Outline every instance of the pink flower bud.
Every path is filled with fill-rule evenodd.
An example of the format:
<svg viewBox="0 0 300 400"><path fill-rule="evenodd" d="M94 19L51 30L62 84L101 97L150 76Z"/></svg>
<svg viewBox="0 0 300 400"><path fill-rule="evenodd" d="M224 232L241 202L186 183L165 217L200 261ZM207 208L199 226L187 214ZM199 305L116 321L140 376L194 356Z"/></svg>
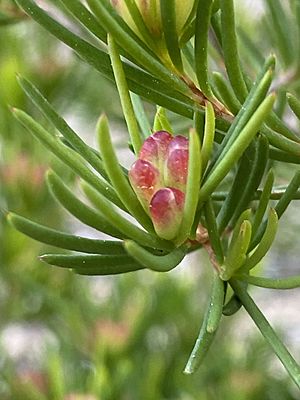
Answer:
<svg viewBox="0 0 300 400"><path fill-rule="evenodd" d="M165 131L157 131L146 139L140 151L139 158L148 161L158 168L161 171L166 158L168 147L173 138L171 134Z"/></svg>
<svg viewBox="0 0 300 400"><path fill-rule="evenodd" d="M164 172L164 181L166 186L174 187L181 190L185 192L186 183L187 181L188 168L189 150L188 152L189 143L188 139L184 136L178 135L173 138L168 147L166 162Z"/></svg>
<svg viewBox="0 0 300 400"><path fill-rule="evenodd" d="M152 197L156 190L161 186L160 181L159 171L149 162L145 160L138 159L132 166L129 172L129 179L132 186L138 198L145 209L149 213L149 204Z"/></svg>
<svg viewBox="0 0 300 400"><path fill-rule="evenodd" d="M181 223L185 196L183 192L177 189L173 188L164 188L157 191L152 198L150 204L150 212L154 226L156 232L158 236L167 240L171 240L175 238Z"/></svg>

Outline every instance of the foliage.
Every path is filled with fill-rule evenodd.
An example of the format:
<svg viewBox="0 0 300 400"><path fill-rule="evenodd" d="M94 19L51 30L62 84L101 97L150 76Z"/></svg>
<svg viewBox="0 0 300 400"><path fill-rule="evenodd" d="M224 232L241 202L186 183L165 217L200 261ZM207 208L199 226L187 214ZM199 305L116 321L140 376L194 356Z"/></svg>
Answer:
<svg viewBox="0 0 300 400"><path fill-rule="evenodd" d="M160 40L154 41L142 8L137 8L134 1L126 1L127 11L135 25L134 31L130 28L107 0L87 0L88 6L79 1L60 0L51 4L55 9L54 15L63 14L78 33L66 27L31 0L16 0L21 9L74 51L104 77L116 82L130 139L129 148L140 158L144 140L156 131L175 131L174 113L184 122L190 120L188 172L184 189L185 202L174 231L154 227L147 208L140 204L128 179L128 172L118 161L111 139L107 119L102 116L98 123L99 152L85 143L30 81L20 76L18 80L25 94L38 108L46 119L42 125L24 111L13 108L14 117L57 157L59 165L47 174L47 185L58 202L83 223L118 240L109 241L81 237L48 228L11 212L7 218L18 230L46 244L81 253L46 254L40 258L49 264L72 269L80 275L110 275L146 269L165 272L175 268L187 254L205 248L213 267L213 282L211 295L196 344L185 369L186 374L191 374L199 367L216 335L223 314L228 316L236 313L242 304L299 388L300 368L247 292L248 284L277 289L289 289L299 286L300 276L276 279L259 277L251 273L269 250L274 240L279 219L293 200L299 198L300 173L296 170L289 184L279 190L274 185L274 173L285 164L299 164L300 140L296 130L286 123L286 114L293 110L295 126L299 127L299 77L298 36L300 8L298 2L290 0L285 8L278 2L265 1L266 11L260 26L259 35L268 35L276 44L275 55L265 56L269 50L258 47L252 37L240 26L236 27L236 16L233 1L196 1L186 24L179 30L175 20L181 6L177 4L174 12L172 2L160 2L162 16L169 15L162 25ZM74 175L80 177L82 190L92 206L87 205L70 190L58 172L66 164ZM159 106L152 124L148 121L141 98ZM126 213L134 217L139 226L125 217ZM237 36L244 46L239 54ZM163 371L155 371L157 379L162 379ZM279 68L275 73L276 57ZM277 199L275 205L270 206L273 199ZM158 358L154 365L161 365Z"/></svg>

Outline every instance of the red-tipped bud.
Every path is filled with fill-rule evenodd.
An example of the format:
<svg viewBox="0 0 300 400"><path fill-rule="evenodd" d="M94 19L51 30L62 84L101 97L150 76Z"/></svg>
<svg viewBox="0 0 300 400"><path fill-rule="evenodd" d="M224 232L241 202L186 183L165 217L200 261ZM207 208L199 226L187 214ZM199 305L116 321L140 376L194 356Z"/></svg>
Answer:
<svg viewBox="0 0 300 400"><path fill-rule="evenodd" d="M183 136L178 135L173 138L168 147L167 155L164 173L164 177L165 185L174 187L179 189L185 192L186 182L187 182L188 166L189 152L188 150L189 146L189 142L187 138Z"/></svg>
<svg viewBox="0 0 300 400"><path fill-rule="evenodd" d="M182 215L184 203L185 196L183 192L177 189L173 188L164 188L157 191L154 195L150 203L150 212L154 226L156 232L158 236L167 240L171 240L175 238L178 232L182 219Z"/></svg>
<svg viewBox="0 0 300 400"><path fill-rule="evenodd" d="M146 139L140 151L139 158L148 161L157 167L162 172L162 167L166 158L168 147L173 138L171 134L165 131L157 131Z"/></svg>
<svg viewBox="0 0 300 400"><path fill-rule="evenodd" d="M160 180L159 171L149 162L144 160L138 159L132 166L129 172L129 179L132 186L137 196L148 213L149 211L149 204L151 199L155 192L160 186Z"/></svg>

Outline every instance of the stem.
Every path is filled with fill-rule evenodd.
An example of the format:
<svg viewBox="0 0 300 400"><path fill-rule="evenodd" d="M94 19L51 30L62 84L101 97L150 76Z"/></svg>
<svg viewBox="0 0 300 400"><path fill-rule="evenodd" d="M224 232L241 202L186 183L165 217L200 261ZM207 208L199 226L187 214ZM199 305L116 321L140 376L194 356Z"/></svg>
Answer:
<svg viewBox="0 0 300 400"><path fill-rule="evenodd" d="M287 371L298 387L300 389L300 367L289 352L277 335L255 303L252 299L239 281L231 279L230 284L232 288L242 303L244 307L251 317L277 356L280 360Z"/></svg>

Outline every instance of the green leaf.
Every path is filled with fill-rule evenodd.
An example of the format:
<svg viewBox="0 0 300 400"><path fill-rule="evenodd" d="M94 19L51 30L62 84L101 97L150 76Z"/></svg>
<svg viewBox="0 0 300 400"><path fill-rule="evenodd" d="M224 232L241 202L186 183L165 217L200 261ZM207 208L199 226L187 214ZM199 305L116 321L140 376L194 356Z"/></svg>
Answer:
<svg viewBox="0 0 300 400"><path fill-rule="evenodd" d="M227 73L233 89L237 96L240 102L243 103L246 98L248 94L247 86L246 86L240 64L240 60L238 52L238 47L236 33L235 28L235 24L234 5L233 0L221 0L221 12L222 46L224 55L224 59Z"/></svg>
<svg viewBox="0 0 300 400"><path fill-rule="evenodd" d="M159 272L167 272L173 269L182 261L186 254L187 250L187 246L182 246L175 249L166 255L158 256L151 253L133 241L127 240L125 242L125 248L128 254L135 259L135 260L146 268Z"/></svg>
<svg viewBox="0 0 300 400"><path fill-rule="evenodd" d="M176 244L181 244L189 237L193 224L198 201L198 190L197 190L200 186L202 167L201 162L200 143L199 138L197 132L191 128L189 138L189 150L188 173L186 186L186 190L182 221L179 229L179 233L176 239Z"/></svg>
<svg viewBox="0 0 300 400"><path fill-rule="evenodd" d="M222 242L219 234L216 219L215 213L212 201L210 197L204 205L204 214L206 222L206 226L208 233L210 242L218 263L220 266L223 262L224 260L224 254Z"/></svg>
<svg viewBox="0 0 300 400"><path fill-rule="evenodd" d="M241 131L235 141L231 145L226 154L222 155L219 162L213 171L210 172L199 193L199 202L205 201L227 174L249 145L260 128L263 122L271 110L275 100L275 95L271 94L261 103L245 126Z"/></svg>
<svg viewBox="0 0 300 400"><path fill-rule="evenodd" d="M238 168L233 181L229 190L228 194L225 198L217 217L217 223L219 228L219 234L221 235L226 227L230 222L236 212L236 207L244 193L244 189L248 182L248 177L252 172L252 168L254 164L254 160L258 161L257 158L258 148L258 144L255 139L250 145L243 155L237 168ZM240 215L243 210L237 214ZM253 179L253 173L252 175L252 181Z"/></svg>
<svg viewBox="0 0 300 400"><path fill-rule="evenodd" d="M257 189L262 179L269 159L268 154L269 147L268 140L264 136L260 135L254 141L254 156L252 160L252 167L249 171L248 176L244 176L242 181L240 181L240 186L243 181L243 190L240 197L236 203L234 211L231 220L231 226L234 225L240 214L247 208L254 197Z"/></svg>
<svg viewBox="0 0 300 400"><path fill-rule="evenodd" d="M140 128L144 138L145 140L150 134L151 136L151 127L150 123L148 119L141 100L139 96L134 93L130 93L132 103L134 110L135 115Z"/></svg>
<svg viewBox="0 0 300 400"><path fill-rule="evenodd" d="M108 275L124 273L143 269L143 266L134 263L133 259L126 254L117 256L113 255L74 255L52 254L47 254L39 257L40 260L54 266L73 269L77 273L85 275Z"/></svg>
<svg viewBox="0 0 300 400"><path fill-rule="evenodd" d="M230 282L230 284L237 295L241 301L244 307L265 338L268 343L296 384L300 389L300 367L293 358L282 342L278 337L266 319L252 299L244 288L242 283L232 279Z"/></svg>
<svg viewBox="0 0 300 400"><path fill-rule="evenodd" d="M214 109L211 103L210 102L206 102L205 115L205 121L203 141L202 145L201 154L202 166L202 170L205 171L211 157L213 149L214 138L215 134L215 116Z"/></svg>
<svg viewBox="0 0 300 400"><path fill-rule="evenodd" d="M252 116L255 111L264 98L265 98L272 81L272 73L275 63L275 57L269 57L254 83L246 100L238 114L234 119L225 137L216 153L208 170L208 172L212 170L215 166L216 162L221 159L221 154L225 155L232 144L236 138Z"/></svg>
<svg viewBox="0 0 300 400"><path fill-rule="evenodd" d="M108 201L102 196L98 193L89 185L82 181L82 187L85 193L88 198L92 203L109 222L122 233L124 237L132 239L145 246L160 249L165 249L167 250L173 248L173 244L170 242L161 239L146 232L135 225L129 221L116 211Z"/></svg>
<svg viewBox="0 0 300 400"><path fill-rule="evenodd" d="M278 224L278 217L276 212L274 209L270 209L266 228L261 240L254 252L250 255L243 266L241 270L243 272L249 271L257 265L267 253L272 245L276 235Z"/></svg>
<svg viewBox="0 0 300 400"><path fill-rule="evenodd" d="M147 230L154 232L153 225L150 218L145 212L129 183L120 166L111 140L107 118L103 114L99 120L97 127L98 139L100 150L105 168L111 182L118 196L133 217Z"/></svg>
<svg viewBox="0 0 300 400"><path fill-rule="evenodd" d="M284 290L298 288L300 287L300 276L294 276L283 278L268 278L253 276L251 276L247 274L241 274L243 275L238 275L237 278L242 280L252 285L254 285L259 287L280 290Z"/></svg>
<svg viewBox="0 0 300 400"><path fill-rule="evenodd" d="M242 306L242 304L238 297L234 294L233 294L228 302L224 305L222 313L226 316L231 316L238 312Z"/></svg>
<svg viewBox="0 0 300 400"><path fill-rule="evenodd" d="M161 107L157 107L157 111L155 115L153 127L153 131L156 132L162 130L164 130L172 134L173 134L173 129L168 119L165 109Z"/></svg>
<svg viewBox="0 0 300 400"><path fill-rule="evenodd" d="M198 5L196 18L195 37L195 54L194 54L197 79L201 90L205 96L209 99L213 99L214 96L211 90L209 82L208 69L208 37L213 1L211 0L199 0Z"/></svg>
<svg viewBox="0 0 300 400"><path fill-rule="evenodd" d="M135 0L124 0L126 4L126 6L137 28L143 37L144 40L147 44L153 51L157 51L157 45L153 39L149 30L147 26L144 21L144 20L136 3Z"/></svg>
<svg viewBox="0 0 300 400"><path fill-rule="evenodd" d="M114 40L109 33L108 38L108 50L110 55L111 61L116 83L122 106L123 112L134 150L136 155L138 154L142 145L142 139L132 105L128 87L122 64L118 50Z"/></svg>
<svg viewBox="0 0 300 400"><path fill-rule="evenodd" d="M98 191L119 207L125 210L125 206L121 203L114 190L109 183L99 176L96 176L85 164L82 158L70 148L67 147L48 132L40 125L32 119L29 115L22 111L17 109L13 109L13 114L20 123L27 129L46 147L55 154L56 157L67 165L83 179L89 183Z"/></svg>
<svg viewBox="0 0 300 400"><path fill-rule="evenodd" d="M83 223L111 236L121 239L125 238L122 232L116 227L115 227L109 222L105 216L100 214L86 205L82 202L66 187L62 181L53 171L49 171L47 175L47 183L51 192L61 205L65 208L74 216ZM108 201L106 202L112 207Z"/></svg>
<svg viewBox="0 0 300 400"><path fill-rule="evenodd" d="M244 263L246 259L246 254L250 243L251 237L251 229L252 227L250 221L244 220L240 226L239 232L235 235L233 235L225 258L224 263L221 267L221 271L220 275L221 279L226 281L230 279L235 272L239 270Z"/></svg>
<svg viewBox="0 0 300 400"><path fill-rule="evenodd" d="M282 136L282 135L275 132L267 126L263 126L261 130L261 131L267 138L271 145L278 148L279 149L291 154L292 155L300 156L300 143L298 143L294 141Z"/></svg>
<svg viewBox="0 0 300 400"><path fill-rule="evenodd" d="M263 218L269 202L272 191L272 189L274 181L274 174L272 170L270 170L266 179L266 181L262 192L259 201L257 209L255 213L254 219L252 225L252 237L255 237L257 231L262 222Z"/></svg>
<svg viewBox="0 0 300 400"><path fill-rule="evenodd" d="M300 171L297 171L278 202L277 202L275 209L279 220L290 203L294 198L300 186ZM256 234L251 243L249 250L254 249L260 241L266 229L267 221L261 224Z"/></svg>
<svg viewBox="0 0 300 400"><path fill-rule="evenodd" d="M222 314L223 307L225 295L225 282L221 280L218 274L214 271L214 279L213 288L211 296L211 301L212 305L209 309L206 328L207 332L212 333L216 332L219 326Z"/></svg>
<svg viewBox="0 0 300 400"><path fill-rule="evenodd" d="M161 17L163 22L162 27L163 27L164 37L169 55L174 65L181 74L183 71L183 67L177 32L176 25L176 0L160 0L160 7Z"/></svg>
<svg viewBox="0 0 300 400"><path fill-rule="evenodd" d="M300 102L296 97L289 93L287 93L287 97L288 103L291 109L298 119L300 120Z"/></svg>
<svg viewBox="0 0 300 400"><path fill-rule="evenodd" d="M102 240L85 238L86 237L77 236L61 232L36 223L18 215L10 212L7 217L8 221L18 230L28 236L40 242L53 246L61 248L85 253L104 254L124 254L124 249L121 241Z"/></svg>
<svg viewBox="0 0 300 400"><path fill-rule="evenodd" d="M223 292L220 291L221 285L220 281L215 278L213 282L212 294L208 304L206 310L199 334L191 354L184 370L184 373L189 375L194 373L198 369L202 363L212 343L216 333L217 327L220 321L221 316L219 312L220 301L222 296L218 295ZM213 327L213 331L210 324L210 330L208 330L208 322L210 322L213 314L215 321ZM218 304L214 303L213 298L214 300L217 292ZM216 315L214 308L217 307ZM215 320L215 316L217 317Z"/></svg>
<svg viewBox="0 0 300 400"><path fill-rule="evenodd" d="M274 38L283 61L286 67L288 67L292 64L294 57L293 52L294 50L293 45L293 41L294 37L290 29L290 23L285 11L285 7L282 7L282 2L275 0L266 0L267 6L269 10L268 18L272 20L272 33L274 34Z"/></svg>
<svg viewBox="0 0 300 400"><path fill-rule="evenodd" d="M90 32L98 38L103 42L106 42L107 33L98 22L94 15L78 0L59 0L59 2L63 4L67 10L69 10L76 19Z"/></svg>
<svg viewBox="0 0 300 400"><path fill-rule="evenodd" d="M225 79L221 73L217 72L213 72L212 76L212 80L213 90L214 92L219 98L233 114L237 114L241 108L242 106L241 104L235 95L235 94L232 88L229 84Z"/></svg>
<svg viewBox="0 0 300 400"><path fill-rule="evenodd" d="M106 177L106 174L101 160L90 148L72 129L66 122L62 117L60 117L51 105L47 100L31 82L19 76L18 80L22 88L26 94L31 100L39 109L48 120L63 136L78 153L98 172L103 176Z"/></svg>

